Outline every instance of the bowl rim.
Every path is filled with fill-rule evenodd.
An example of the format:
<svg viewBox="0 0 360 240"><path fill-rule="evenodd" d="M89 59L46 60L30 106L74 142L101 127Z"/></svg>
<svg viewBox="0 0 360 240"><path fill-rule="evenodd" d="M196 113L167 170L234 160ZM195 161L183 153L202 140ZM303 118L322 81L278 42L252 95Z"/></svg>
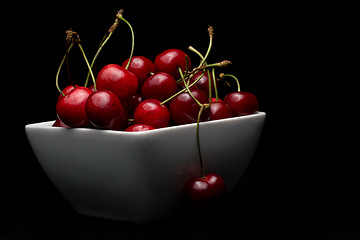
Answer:
<svg viewBox="0 0 360 240"><path fill-rule="evenodd" d="M149 135L169 131L176 129L196 128L197 123L191 123L187 124L170 126L162 128L155 129L147 131L130 132L122 131L109 130L89 128L74 128L52 127L55 120L48 121L35 123L25 125L25 129L52 129L55 131L63 130L64 131L99 131L110 134L131 135ZM237 121L261 117L265 117L267 113L259 111L253 114L247 115L228 118L210 121L200 122L200 126L211 126L229 122Z"/></svg>

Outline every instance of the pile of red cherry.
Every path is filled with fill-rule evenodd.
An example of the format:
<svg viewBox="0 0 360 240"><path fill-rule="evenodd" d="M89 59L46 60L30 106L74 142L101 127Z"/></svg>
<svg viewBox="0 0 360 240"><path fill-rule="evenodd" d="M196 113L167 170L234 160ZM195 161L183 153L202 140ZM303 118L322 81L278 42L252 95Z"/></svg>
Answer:
<svg viewBox="0 0 360 240"><path fill-rule="evenodd" d="M256 113L258 109L258 102L255 96L248 92L241 92L238 83L238 91L229 93L224 97L223 101L218 98L216 87L219 80L227 76L233 76L228 74L221 74L216 79L214 69L230 63L226 61L215 64L207 64L205 60L208 54L204 57L198 53L202 60L199 66L192 69L190 57L184 52L178 49L169 49L157 55L154 62L143 56L130 57L122 65L110 64L102 68L93 81L94 85L87 87L72 84L62 90L56 105L57 121L52 125L71 128L84 128L88 127L102 129L121 131L144 131L176 125L195 123L199 125L199 121L209 121ZM210 199L216 199L225 192L225 181L217 174L202 175L204 176L191 179L187 183L185 189L188 195L195 203L202 205ZM80 44L78 36L69 40L73 45ZM125 21L119 11L115 22L121 20ZM210 26L209 35L212 41L213 30ZM112 35L107 33L107 40ZM101 48L106 43L102 42Z"/></svg>
<svg viewBox="0 0 360 240"><path fill-rule="evenodd" d="M93 84L90 88L70 85L63 90L65 97L60 94L56 108L58 120L54 126L67 126L72 128L81 127L93 127L101 129L133 131L141 131L170 126L170 118L173 124L178 125L192 123L196 123L200 107L186 90L171 99L168 104L163 102L184 89L184 85L176 82L181 77L177 70L179 66L184 72L186 67L185 53L177 49L168 49L157 56L154 63L144 56L137 56L132 58L128 69L124 69L129 59L125 61L122 65L110 64L104 67L97 76L96 81L97 91L94 92ZM200 121L214 120L255 113L258 109L258 102L254 95L248 92L232 92L227 94L223 100L209 99L209 77L204 70L200 70L190 78L190 83L201 77L196 84L190 87L191 93L202 104L210 104L210 111L204 111ZM210 75L210 81L214 81Z"/></svg>

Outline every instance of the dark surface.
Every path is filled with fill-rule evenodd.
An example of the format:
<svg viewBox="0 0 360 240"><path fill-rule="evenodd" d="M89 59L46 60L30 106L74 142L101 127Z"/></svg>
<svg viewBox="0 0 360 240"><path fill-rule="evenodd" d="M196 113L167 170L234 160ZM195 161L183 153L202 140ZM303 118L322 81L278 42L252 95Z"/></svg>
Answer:
<svg viewBox="0 0 360 240"><path fill-rule="evenodd" d="M5 56L7 62L4 68L1 100L3 133L1 168L0 239L193 239L208 238L227 239L233 236L246 239L257 239L261 236L290 239L358 239L360 171L356 152L357 146L352 103L355 98L350 92L352 85L347 82L346 69L342 69L352 37L347 24L340 24L340 20L346 23L351 22L352 14L347 14L338 6L252 4L207 6L202 7L181 3L164 11L157 6L105 4L95 6L90 4L73 6L58 3L53 6L37 6L30 4L12 7L13 18L4 20L5 24L3 39L11 54ZM251 92L257 96L261 110L267 113L266 123L258 148L247 172L227 199L221 212L214 216L202 215L187 211L175 219L148 225L137 225L82 216L77 214L48 179L38 163L25 136L24 125L55 119L55 106L58 93L55 87L55 76L58 65L64 54L65 30L71 27L80 34L84 50L91 59L100 40L113 22L117 9L125 8L124 17L132 24L135 31L135 55L143 55L153 60L158 53L169 48L178 48L185 51L190 44L202 52L207 50L208 39L206 30L209 23L215 30L213 47L208 63L228 59L234 64L223 71L238 76L242 90ZM130 47L130 33L123 23L106 46L99 60L99 67L109 63L121 63L128 58ZM74 50L70 58L72 75L75 82L82 84L86 69L79 52ZM63 88L67 85L65 73L60 81ZM194 64L198 61L196 55L189 55Z"/></svg>

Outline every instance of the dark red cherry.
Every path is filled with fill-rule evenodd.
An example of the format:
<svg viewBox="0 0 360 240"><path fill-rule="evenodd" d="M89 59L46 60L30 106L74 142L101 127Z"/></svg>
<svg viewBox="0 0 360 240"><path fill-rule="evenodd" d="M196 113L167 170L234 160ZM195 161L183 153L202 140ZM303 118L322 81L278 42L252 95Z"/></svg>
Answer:
<svg viewBox="0 0 360 240"><path fill-rule="evenodd" d="M141 89L141 94L144 99L150 99L148 98L156 99L162 101L163 101L170 97L176 93L178 88L177 83L174 77L171 75L167 73L163 72L159 72L149 77L144 83Z"/></svg>
<svg viewBox="0 0 360 240"><path fill-rule="evenodd" d="M95 89L93 84L88 87L88 88L94 92L95 92Z"/></svg>
<svg viewBox="0 0 360 240"><path fill-rule="evenodd" d="M126 112L122 104L118 98L116 94L108 90L99 90L101 91L94 92L89 96L86 102L85 109L87 115L90 121L96 128L112 130L124 130L128 125L128 120Z"/></svg>
<svg viewBox="0 0 360 240"><path fill-rule="evenodd" d="M131 62L128 68L128 70L136 76L138 80L139 88L141 87L146 80L150 75L151 73L155 73L156 72L156 68L152 61L145 57L141 56L136 56L132 57ZM121 66L125 68L128 63L129 59L127 59Z"/></svg>
<svg viewBox="0 0 360 240"><path fill-rule="evenodd" d="M61 91L66 95L71 91L74 89L74 86L72 85L70 85L68 86ZM64 97L62 94L59 94L58 98L57 102L58 101ZM75 88L79 87L81 87L79 85L75 85Z"/></svg>
<svg viewBox="0 0 360 240"><path fill-rule="evenodd" d="M155 128L160 128L167 127L169 124L170 118L170 114L168 108L164 105L166 104L160 105L161 101L154 99L147 99L140 103L138 107L136 109L134 113L134 124L143 124L151 126Z"/></svg>
<svg viewBox="0 0 360 240"><path fill-rule="evenodd" d="M128 100L124 102L123 101L123 105L128 114L128 117L131 118L134 114L135 110L139 104L143 101L143 99L140 94L137 93L134 95Z"/></svg>
<svg viewBox="0 0 360 240"><path fill-rule="evenodd" d="M193 123L197 122L198 115L200 107L194 100L187 92L184 92L173 98L170 102L169 107L171 118L175 123L179 125L184 124ZM191 89L191 92L194 96L201 104L208 103L208 98L206 94L202 90L196 89ZM209 109L205 109L201 115L200 121L205 121L209 120L210 113Z"/></svg>
<svg viewBox="0 0 360 240"><path fill-rule="evenodd" d="M109 64L102 69L99 73L96 80L97 86L97 90L109 90L116 94L121 102L125 101L129 99L136 93L138 86L138 81L135 75L121 66L114 64Z"/></svg>
<svg viewBox="0 0 360 240"><path fill-rule="evenodd" d="M196 83L195 87L196 86L200 89L206 93L209 93L209 78L207 72L201 77L202 73L200 70L199 72L195 73L193 77L191 78L190 83L191 83L195 81L199 78L201 79ZM211 82L212 96L216 95L215 94L215 89L213 85L213 78L211 75L210 80L211 78Z"/></svg>
<svg viewBox="0 0 360 240"><path fill-rule="evenodd" d="M69 128L69 126L68 126L62 122L58 117L57 120L53 123L52 127L60 127Z"/></svg>
<svg viewBox="0 0 360 240"><path fill-rule="evenodd" d="M210 120L217 120L222 119L229 118L233 117L232 111L231 110L225 103L221 102L212 102L211 105Z"/></svg>
<svg viewBox="0 0 360 240"><path fill-rule="evenodd" d="M170 74L176 79L180 79L181 77L177 67L180 67L184 73L186 69L186 58L187 54L180 50L176 49L168 49L158 55L155 59L154 63L156 67L159 72L165 72ZM189 57L188 60L188 69L191 70L191 62Z"/></svg>
<svg viewBox="0 0 360 240"><path fill-rule="evenodd" d="M140 124L137 124L133 125L127 128L125 131L130 132L146 131L156 129L153 127L148 125Z"/></svg>
<svg viewBox="0 0 360 240"><path fill-rule="evenodd" d="M85 111L85 104L87 99L92 92L90 89L83 87L77 87L69 92L68 94L57 102L56 108L56 112L58 117L63 123L72 128L77 127L87 127L90 123Z"/></svg>
<svg viewBox="0 0 360 240"><path fill-rule="evenodd" d="M220 175L216 174L207 174L204 178L200 177L194 177L188 180L185 186L185 194L191 201L193 203L201 209L205 211L207 207L211 207L211 205L222 199L225 195L226 191L225 181Z"/></svg>
<svg viewBox="0 0 360 240"><path fill-rule="evenodd" d="M259 105L257 99L252 93L246 92L234 92L227 94L224 99L224 102L228 105L232 112L234 116L240 116L247 115L255 113L259 110Z"/></svg>

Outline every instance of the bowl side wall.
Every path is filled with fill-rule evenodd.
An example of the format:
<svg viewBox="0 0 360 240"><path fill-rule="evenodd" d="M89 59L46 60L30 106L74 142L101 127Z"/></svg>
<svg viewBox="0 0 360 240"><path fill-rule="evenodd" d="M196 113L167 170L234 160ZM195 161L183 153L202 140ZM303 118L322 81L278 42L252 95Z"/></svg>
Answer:
<svg viewBox="0 0 360 240"><path fill-rule="evenodd" d="M54 184L80 213L87 215L134 222L147 222L163 218L174 212L181 203L183 197L182 190L187 180L191 177L200 175L199 159L196 138L196 124L192 124L140 133L133 133L87 129L76 129L52 128L50 122L26 126L26 132L35 154L44 170ZM200 141L205 173L218 173L224 177L227 187L227 192L231 190L245 171L255 151L265 119L265 113L259 113L250 116L200 123Z"/></svg>

